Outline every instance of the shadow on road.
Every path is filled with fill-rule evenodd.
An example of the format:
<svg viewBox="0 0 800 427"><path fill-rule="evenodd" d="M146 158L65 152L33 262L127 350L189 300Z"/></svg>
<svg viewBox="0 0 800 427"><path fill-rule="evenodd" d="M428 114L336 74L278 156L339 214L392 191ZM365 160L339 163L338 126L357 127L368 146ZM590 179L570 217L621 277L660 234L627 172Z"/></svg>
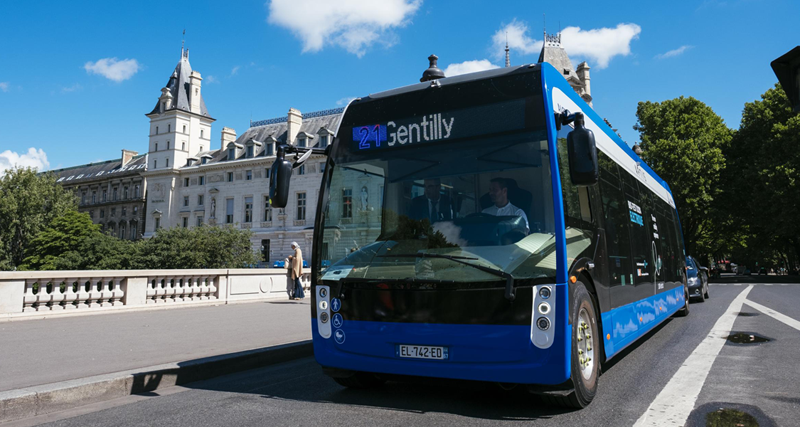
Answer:
<svg viewBox="0 0 800 427"><path fill-rule="evenodd" d="M498 385L491 383L423 378L412 378L394 379L377 389L369 390L344 389L320 373L319 377L309 383L310 388L304 389L286 387L272 389L262 394L263 398L334 404L419 414L436 413L452 414L470 418L488 420L519 420L528 421L540 419L548 419L558 415L576 411L571 409L548 406L521 387L510 390L503 390ZM326 391L320 393L308 393L315 387L320 387L322 380Z"/></svg>

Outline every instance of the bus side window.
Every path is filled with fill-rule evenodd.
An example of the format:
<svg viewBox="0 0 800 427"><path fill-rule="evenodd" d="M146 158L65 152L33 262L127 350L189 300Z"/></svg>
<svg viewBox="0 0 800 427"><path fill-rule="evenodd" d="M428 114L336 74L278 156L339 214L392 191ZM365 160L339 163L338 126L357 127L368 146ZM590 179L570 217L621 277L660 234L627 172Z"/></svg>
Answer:
<svg viewBox="0 0 800 427"><path fill-rule="evenodd" d="M621 186L617 164L603 153L598 151L600 167L600 174L599 187L604 218L609 267L609 286L622 286L631 285L630 243L627 223L630 221L627 204Z"/></svg>
<svg viewBox="0 0 800 427"><path fill-rule="evenodd" d="M632 253L633 267L633 278L636 285L653 283L649 273L652 269L651 241L649 230L651 223L647 202L647 188L639 190L639 181L627 171L620 170L625 187L625 194L629 218L628 224L631 238L630 245Z"/></svg>

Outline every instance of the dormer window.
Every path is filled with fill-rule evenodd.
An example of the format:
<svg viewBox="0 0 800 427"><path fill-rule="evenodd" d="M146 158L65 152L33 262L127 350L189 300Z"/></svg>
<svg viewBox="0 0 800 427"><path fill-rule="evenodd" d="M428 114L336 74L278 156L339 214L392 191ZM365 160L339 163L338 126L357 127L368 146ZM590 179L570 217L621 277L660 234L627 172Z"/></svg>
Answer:
<svg viewBox="0 0 800 427"><path fill-rule="evenodd" d="M298 138L298 141L297 146L300 147L306 147L307 145L307 141L306 137L300 137L302 138Z"/></svg>
<svg viewBox="0 0 800 427"><path fill-rule="evenodd" d="M247 148L247 156L248 158L252 158L254 155L254 146L252 145L248 145Z"/></svg>
<svg viewBox="0 0 800 427"><path fill-rule="evenodd" d="M207 164L208 159L207 157L203 157L201 160L201 164Z"/></svg>
<svg viewBox="0 0 800 427"><path fill-rule="evenodd" d="M236 151L234 147L232 147L228 149L228 160L235 160L235 151Z"/></svg>
<svg viewBox="0 0 800 427"><path fill-rule="evenodd" d="M265 154L266 156L270 156L274 154L274 144L270 143L268 143L265 150Z"/></svg>

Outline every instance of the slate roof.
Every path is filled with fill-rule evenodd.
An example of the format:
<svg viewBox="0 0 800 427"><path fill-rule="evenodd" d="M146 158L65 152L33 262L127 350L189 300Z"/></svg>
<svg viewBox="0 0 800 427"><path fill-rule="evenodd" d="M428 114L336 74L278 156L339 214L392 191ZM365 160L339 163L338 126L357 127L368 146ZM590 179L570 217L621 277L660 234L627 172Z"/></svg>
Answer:
<svg viewBox="0 0 800 427"><path fill-rule="evenodd" d="M190 92L190 78L192 70L188 57L188 48L182 55L180 60L165 87L168 88L173 98L173 103L172 107L166 111L177 109L191 113ZM200 98L200 115L211 118L208 112L201 93ZM160 105L158 100L154 108L149 114L160 113Z"/></svg>
<svg viewBox="0 0 800 427"><path fill-rule="evenodd" d="M267 140L270 136L276 139L279 145L287 145L288 122L279 118L252 123L258 126L252 126L238 137L235 142L246 147L251 140L260 141L263 145L254 147L254 157L267 157ZM336 131L344 109L333 109L320 112L305 113L298 134L305 132L316 137L308 143L312 146L320 141L320 132L323 128L328 130L331 135ZM207 164L227 161L227 146L221 149L206 151L197 154L193 157L199 159L206 155L211 156ZM238 160L246 157L246 150L241 150ZM267 123L269 124L257 125L260 123ZM275 152L273 147L272 156Z"/></svg>
<svg viewBox="0 0 800 427"><path fill-rule="evenodd" d="M557 45L545 42L540 53L538 61L539 63L546 62L550 64L560 72L562 73L565 79L570 80L570 78L578 79L571 62L564 48L560 46L560 43Z"/></svg>
<svg viewBox="0 0 800 427"><path fill-rule="evenodd" d="M81 165L56 170L46 171L57 175L57 182L65 185L75 183L81 181L87 181L93 179L106 178L112 175L126 173L137 174L145 170L146 166L146 154L142 154L133 157L125 167L122 167L122 159L117 159Z"/></svg>

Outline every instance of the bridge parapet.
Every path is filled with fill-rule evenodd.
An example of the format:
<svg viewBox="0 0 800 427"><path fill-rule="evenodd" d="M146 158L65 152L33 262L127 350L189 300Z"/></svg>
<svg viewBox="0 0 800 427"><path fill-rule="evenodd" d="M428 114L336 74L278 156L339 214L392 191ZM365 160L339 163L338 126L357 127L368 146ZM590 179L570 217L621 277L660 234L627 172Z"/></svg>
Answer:
<svg viewBox="0 0 800 427"><path fill-rule="evenodd" d="M184 270L105 270L83 271L32 271L0 273L0 321L46 314L48 316L70 313L85 314L103 311L147 308L159 306L168 307L215 304L281 298L286 297L286 269L188 269ZM310 270L306 269L300 280L306 288L310 283Z"/></svg>

